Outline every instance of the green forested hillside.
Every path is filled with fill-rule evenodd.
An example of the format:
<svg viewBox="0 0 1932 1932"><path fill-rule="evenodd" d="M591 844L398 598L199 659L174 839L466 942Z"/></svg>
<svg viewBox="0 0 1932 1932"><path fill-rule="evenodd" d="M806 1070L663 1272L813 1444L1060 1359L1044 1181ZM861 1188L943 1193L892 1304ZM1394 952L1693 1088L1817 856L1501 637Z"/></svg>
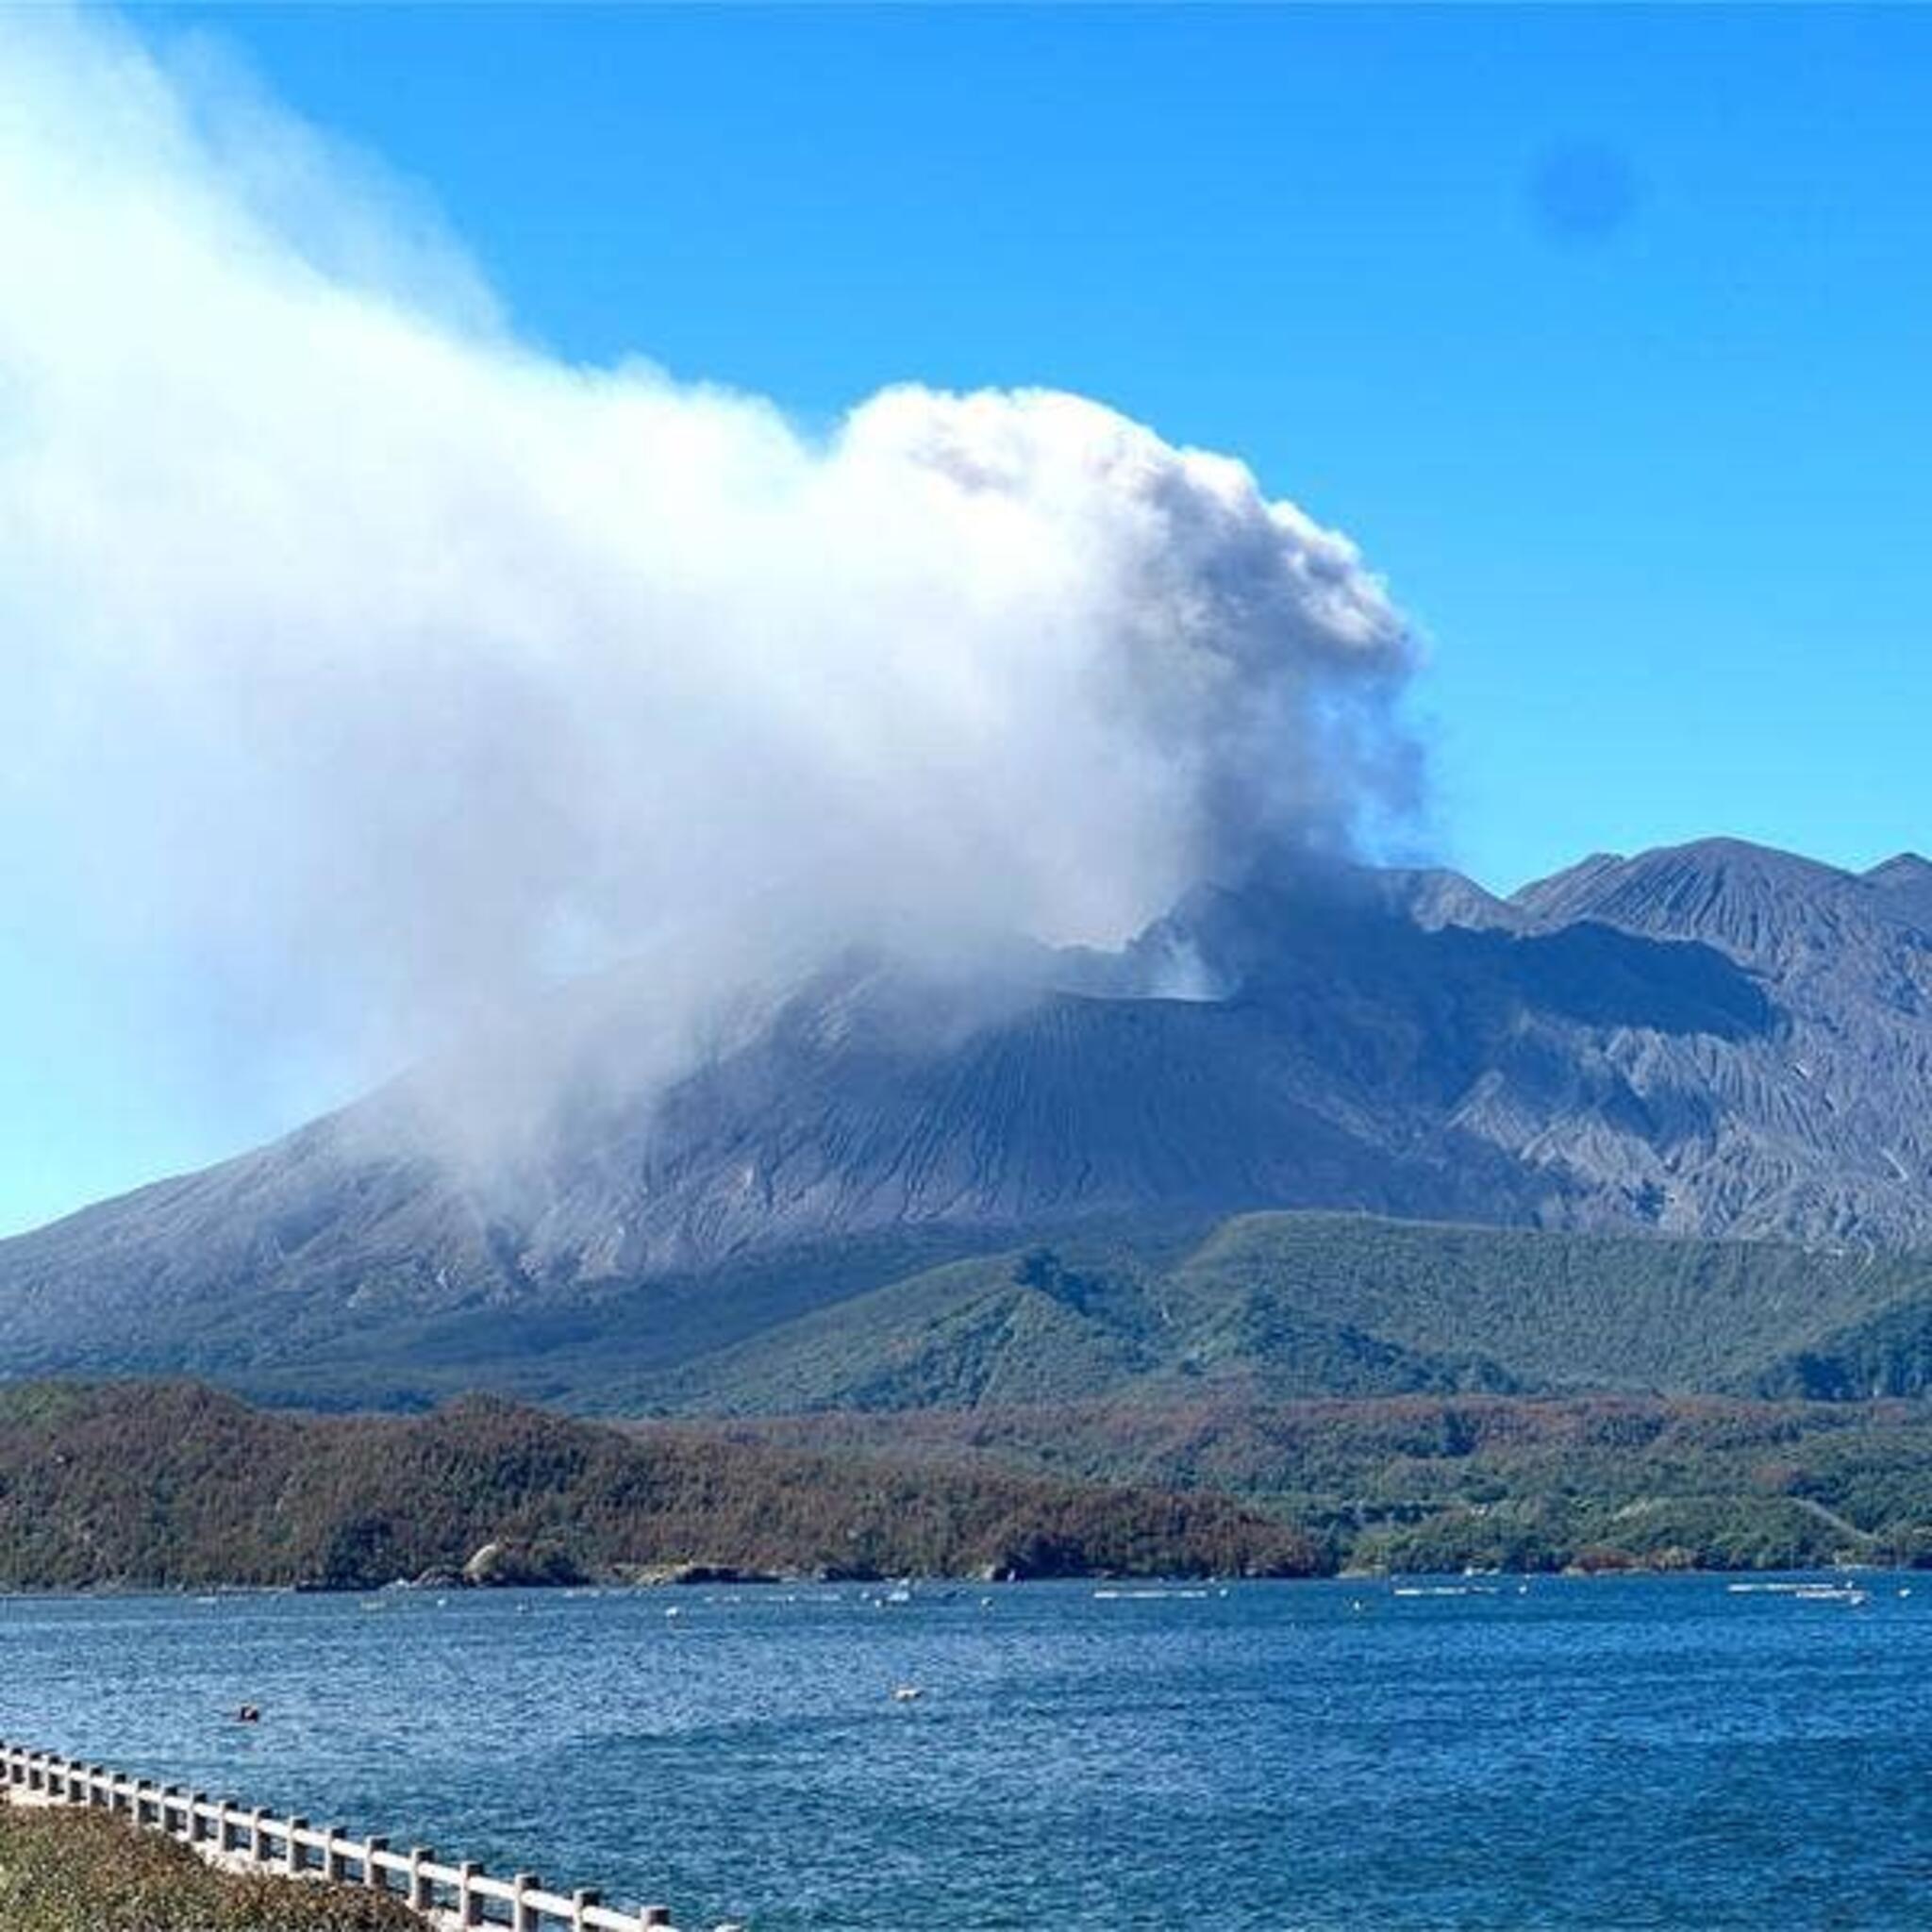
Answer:
<svg viewBox="0 0 1932 1932"><path fill-rule="evenodd" d="M1544 1392L1588 1390L1816 1396L1916 1393L1932 1385L1932 1264L1918 1256L1833 1255L1774 1245L1470 1227L1319 1214L1253 1214L1230 1219L1184 1242L1129 1231L1059 1234L1013 1250L958 1260L810 1310L676 1363L613 1377L595 1399L621 1407L691 1411L762 1412L827 1407L891 1409L1075 1401L1116 1394L1166 1403L1221 1391L1260 1399L1466 1391Z"/></svg>
<svg viewBox="0 0 1932 1932"><path fill-rule="evenodd" d="M460 1566L487 1542L504 1546L496 1574L562 1580L697 1563L757 1571L963 1574L988 1569L1021 1574L1297 1572L1315 1564L1314 1548L1291 1528L1224 1496L1070 1482L1002 1469L893 1463L879 1458L659 1431L641 1437L489 1399L468 1400L424 1418L306 1419L262 1413L208 1389L187 1384L25 1385L0 1391L0 1587L197 1586L219 1582L364 1587Z"/></svg>
<svg viewBox="0 0 1932 1932"><path fill-rule="evenodd" d="M1273 1403L1218 1391L1188 1403L1109 1402L599 1425L490 1399L465 1400L426 1418L303 1418L259 1411L194 1384L34 1385L0 1392L0 1588L306 1583L357 1588L458 1568L485 1543L498 1543L497 1580L617 1578L689 1566L790 1574L1303 1574L1338 1568L1610 1567L1633 1563L1750 1567L1858 1561L1932 1563L1932 1407L1913 1401L1836 1404L1611 1395L1540 1399L1474 1393Z"/></svg>
<svg viewBox="0 0 1932 1932"><path fill-rule="evenodd" d="M0 1385L0 1585L312 1581L358 1587L459 1564L486 1541L508 1544L512 1569L562 1577L693 1563L785 1572L1233 1572L1506 1563L1917 1561L1932 1540L1931 1269L1921 1257L1818 1254L1769 1245L1477 1229L1335 1215L1265 1214L1202 1226L1091 1226L934 1263L930 1250L819 1251L741 1274L645 1286L575 1313L497 1314L405 1359L362 1395L424 1403L461 1377L646 1423L638 1436L493 1399L461 1401L424 1416L299 1418L184 1384ZM358 1369L352 1357L329 1392L354 1401ZM281 1385L284 1397L330 1386L314 1373Z"/></svg>
<svg viewBox="0 0 1932 1932"><path fill-rule="evenodd" d="M1610 1396L1525 1399L1477 1395L1274 1404L1222 1397L1178 1407L1117 1403L896 1416L823 1415L736 1424L741 1436L796 1446L863 1448L943 1463L968 1457L1033 1473L1211 1489L1241 1496L1304 1525L1337 1565L1385 1569L1613 1567L1635 1563L1711 1567L1790 1567L1845 1561L1917 1564L1932 1561L1932 1407L1917 1402L1831 1404Z"/></svg>
<svg viewBox="0 0 1932 1932"><path fill-rule="evenodd" d="M1524 1388L1749 1391L1787 1377L1790 1359L1807 1351L1829 1353L1882 1311L1932 1303L1932 1260L1912 1254L1824 1253L1775 1244L1467 1227L1344 1217L1260 1214L1231 1219L1214 1231L1170 1277L1191 1309L1208 1323L1235 1308L1290 1307L1424 1351L1469 1351L1492 1360ZM1931 1352L1898 1385L1857 1392L1915 1393L1932 1377Z"/></svg>
<svg viewBox="0 0 1932 1932"><path fill-rule="evenodd" d="M985 1229L822 1243L763 1254L707 1272L397 1321L374 1305L348 1332L312 1327L313 1309L252 1302L214 1304L165 1366L274 1402L352 1408L425 1408L471 1388L591 1412L690 1414L1057 1403L1123 1395L1166 1403L1221 1391L1261 1399L1442 1392L1733 1392L1835 1400L1932 1390L1932 1261L1916 1255L1822 1252L1767 1243L1477 1227L1324 1213L1263 1213L1210 1222L1127 1220L1012 1230L993 1248ZM142 1373L145 1341L91 1350L86 1374Z"/></svg>

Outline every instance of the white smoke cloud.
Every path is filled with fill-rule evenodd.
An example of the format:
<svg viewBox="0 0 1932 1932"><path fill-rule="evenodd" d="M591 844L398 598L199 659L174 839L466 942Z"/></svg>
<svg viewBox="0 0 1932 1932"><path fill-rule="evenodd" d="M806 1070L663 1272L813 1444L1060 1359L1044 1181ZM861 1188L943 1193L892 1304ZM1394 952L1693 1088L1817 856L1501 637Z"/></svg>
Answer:
<svg viewBox="0 0 1932 1932"><path fill-rule="evenodd" d="M0 16L0 700L8 761L0 792L14 863L56 854L74 919L142 970L203 974L256 1044L390 1057L551 972L676 942L686 986L715 987L782 931L801 942L894 928L1114 941L1205 873L1227 874L1262 843L1344 845L1363 815L1401 805L1414 760L1393 716L1414 651L1407 626L1353 549L1224 457L1177 447L1098 404L1064 393L883 391L817 440L761 399L675 384L650 367L577 368L518 341L474 269L372 171L256 97L206 52L167 55L102 19L16 9Z"/></svg>

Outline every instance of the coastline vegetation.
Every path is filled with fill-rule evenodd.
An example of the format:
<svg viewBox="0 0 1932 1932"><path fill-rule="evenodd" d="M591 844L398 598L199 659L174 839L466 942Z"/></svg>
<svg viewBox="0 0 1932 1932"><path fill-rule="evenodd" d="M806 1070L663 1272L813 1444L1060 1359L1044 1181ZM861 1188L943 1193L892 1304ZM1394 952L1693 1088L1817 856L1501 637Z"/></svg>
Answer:
<svg viewBox="0 0 1932 1932"><path fill-rule="evenodd" d="M1282 1518L1224 1494L1054 1477L1003 1467L800 1448L669 1428L641 1436L487 1397L464 1399L425 1417L305 1417L259 1411L223 1392L188 1383L53 1384L0 1387L0 1589L203 1588L221 1584L367 1589L403 1580L537 1583L671 1578L682 1573L829 1575L1307 1574L1320 1566L1318 1545Z"/></svg>
<svg viewBox="0 0 1932 1932"><path fill-rule="evenodd" d="M1225 1394L1181 1405L1113 1402L729 1420L595 1424L488 1397L466 1398L426 1416L306 1416L261 1410L195 1383L125 1383L0 1386L0 1589L260 1587L373 1589L397 1579L441 1584L698 1581L734 1576L1315 1574L1352 1570L1791 1568L1850 1562L1932 1567L1932 1406L1918 1401L1778 1402L1727 1397L1432 1395L1270 1402Z"/></svg>
<svg viewBox="0 0 1932 1932"><path fill-rule="evenodd" d="M1060 1477L1211 1489L1240 1497L1294 1523L1320 1544L1324 1568L1374 1570L1781 1569L1848 1563L1932 1566L1932 1405L1921 1401L1809 1402L1594 1394L1556 1399L1471 1395L1273 1403L1228 1397L1170 1407L1107 1403L894 1416L819 1415L734 1424L741 1436L792 1445L949 1461L966 1457Z"/></svg>

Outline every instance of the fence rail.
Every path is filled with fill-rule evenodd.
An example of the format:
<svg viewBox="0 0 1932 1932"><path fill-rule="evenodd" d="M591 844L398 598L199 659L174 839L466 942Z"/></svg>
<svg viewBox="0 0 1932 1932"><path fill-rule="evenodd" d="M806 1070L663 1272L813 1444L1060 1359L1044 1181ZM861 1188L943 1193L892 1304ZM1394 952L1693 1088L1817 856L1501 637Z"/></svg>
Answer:
<svg viewBox="0 0 1932 1932"><path fill-rule="evenodd" d="M567 1895L544 1890L534 1873L491 1878L476 1862L444 1863L428 1847L395 1852L385 1838L354 1839L340 1827L318 1827L298 1817L284 1817L241 1804L0 1741L0 1788L28 1802L106 1809L185 1843L213 1862L360 1886L391 1895L427 1918L461 1927L506 1927L520 1932L653 1932L672 1925L668 1910L658 1906L626 1911L605 1906L597 1892L580 1889Z"/></svg>

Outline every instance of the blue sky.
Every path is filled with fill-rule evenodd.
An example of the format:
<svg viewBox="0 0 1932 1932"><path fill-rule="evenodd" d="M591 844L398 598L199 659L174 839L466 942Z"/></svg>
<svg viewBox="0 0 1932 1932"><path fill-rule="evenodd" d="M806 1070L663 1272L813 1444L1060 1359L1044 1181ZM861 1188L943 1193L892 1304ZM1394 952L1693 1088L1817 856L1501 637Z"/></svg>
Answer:
<svg viewBox="0 0 1932 1932"><path fill-rule="evenodd" d="M1350 531L1434 640L1420 704L1437 728L1437 840L1479 877L1507 887L1583 854L1729 829L1861 866L1925 839L1932 791L1918 747L1932 675L1922 641L1932 397L1932 16L1907 9L1474 9L550 11L221 9L214 17L291 104L429 188L525 329L574 358L647 354L681 375L742 385L824 418L887 381L1062 385L1107 400L1174 439L1243 455L1272 488ZM1607 178L1611 203L1562 225L1562 181Z"/></svg>
<svg viewBox="0 0 1932 1932"><path fill-rule="evenodd" d="M1106 401L1172 440L1241 455L1269 488L1350 533L1432 641L1413 708L1434 748L1427 849L1506 889L1587 853L1731 831L1858 867L1928 841L1925 454L1932 420L1932 138L1924 125L1932 13L1840 9L801 9L224 8L143 11L142 32L218 36L296 113L359 146L435 203L526 336L574 361L648 356L679 377L745 388L822 424L888 382L1061 386ZM204 1012L157 1038L108 957L42 941L0 958L22 1105L0 1108L0 1226L22 1224L103 1191L246 1143L323 1096L297 1052L246 1090L209 1077L222 1029Z"/></svg>

